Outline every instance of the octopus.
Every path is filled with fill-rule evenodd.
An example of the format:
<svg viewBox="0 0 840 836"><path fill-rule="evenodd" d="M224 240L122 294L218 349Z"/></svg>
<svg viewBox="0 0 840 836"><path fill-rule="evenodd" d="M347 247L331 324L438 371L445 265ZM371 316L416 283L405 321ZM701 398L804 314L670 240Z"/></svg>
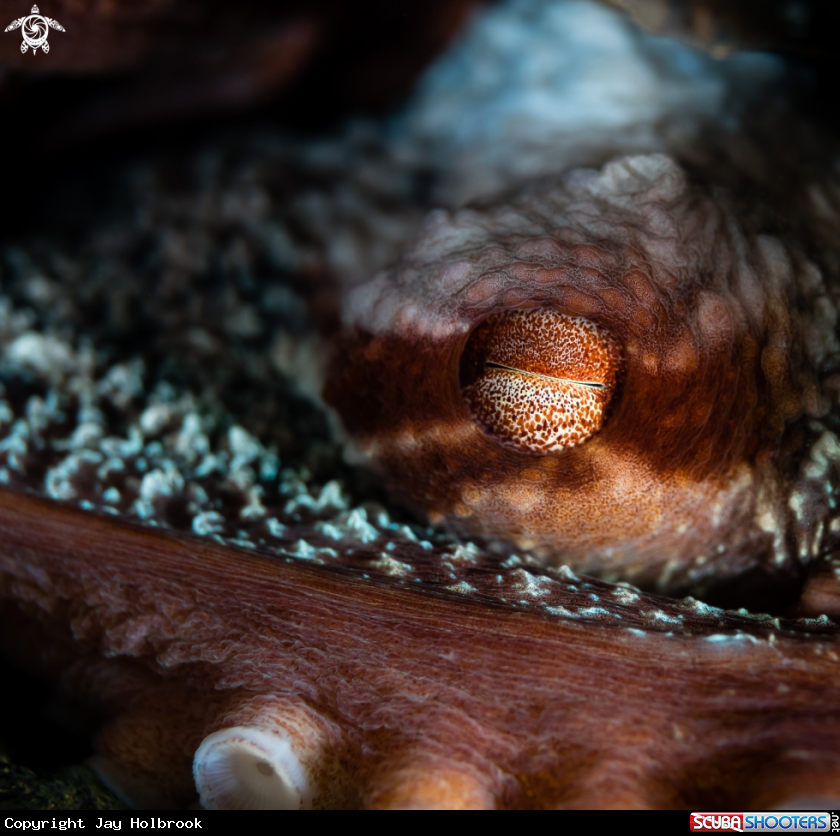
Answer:
<svg viewBox="0 0 840 836"><path fill-rule="evenodd" d="M442 148L435 107L464 60L460 51L383 135L357 125L341 142L305 146L259 137L220 198L221 157L208 151L198 160L206 188L188 204L148 168L130 173L142 192L131 232L105 225L90 240L96 261L72 250L52 259L34 244L5 251L0 416L0 646L7 657L57 683L69 717L90 719L98 776L133 806L232 808L831 808L840 787L838 477L840 473L838 189L827 168L837 144L808 122L797 135L785 107L752 123L749 95L726 107L728 92L777 81L775 63L705 64L696 88L662 61L682 48L642 36L612 12L584 3L513 0L480 16L458 50L504 48L514 30L568 29L564 15L579 14L632 48L627 76L665 92L646 114L623 127L591 113L585 140L553 124L547 143L535 143L532 125L513 160L498 157L498 139L453 141L429 189L419 175ZM288 386L278 400L277 370L325 403L316 411ZM288 181L268 200L265 173L294 170L306 183ZM260 286L254 250L288 280ZM350 169L351 179L325 193L323 173ZM130 261L153 232L157 254ZM210 282L210 260L237 280ZM280 409L291 431L274 430Z"/></svg>

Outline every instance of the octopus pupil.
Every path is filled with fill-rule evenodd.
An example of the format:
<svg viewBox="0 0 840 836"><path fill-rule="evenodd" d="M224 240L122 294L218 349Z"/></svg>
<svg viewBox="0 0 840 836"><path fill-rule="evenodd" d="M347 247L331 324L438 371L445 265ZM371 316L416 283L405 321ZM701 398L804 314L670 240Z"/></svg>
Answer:
<svg viewBox="0 0 840 836"><path fill-rule="evenodd" d="M516 373L549 380L554 380L563 383L575 385L591 387L597 389L601 389L605 388L605 384L594 382L568 379L551 376L542 375L534 372L497 363L485 361L485 369L504 369Z"/></svg>

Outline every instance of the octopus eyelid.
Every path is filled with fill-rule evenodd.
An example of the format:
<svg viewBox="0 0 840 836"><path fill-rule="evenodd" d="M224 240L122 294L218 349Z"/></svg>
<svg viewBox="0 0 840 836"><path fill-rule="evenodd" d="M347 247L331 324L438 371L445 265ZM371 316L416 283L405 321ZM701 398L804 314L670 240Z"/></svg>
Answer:
<svg viewBox="0 0 840 836"><path fill-rule="evenodd" d="M485 361L485 368L492 369L500 369L515 372L520 374L553 382L584 386L596 389L602 389L606 388L605 384L594 382L583 381L557 377L545 375L490 361Z"/></svg>

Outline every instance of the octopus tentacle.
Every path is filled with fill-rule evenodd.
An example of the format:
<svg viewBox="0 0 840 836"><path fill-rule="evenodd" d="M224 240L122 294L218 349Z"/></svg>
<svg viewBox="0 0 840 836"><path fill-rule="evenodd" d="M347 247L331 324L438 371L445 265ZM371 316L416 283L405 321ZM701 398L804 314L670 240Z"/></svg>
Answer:
<svg viewBox="0 0 840 836"><path fill-rule="evenodd" d="M549 599L548 606L518 605L495 592L498 581L491 571L469 574L480 598L445 589L433 594L412 584L346 570L327 570L142 527L3 490L0 495L4 597L55 640L73 640L76 672L64 686L119 718L100 736L101 755L141 780L170 803L189 801L193 752L203 757L224 729L248 727L254 740L281 733L310 777L309 791L289 781L313 806L359 803L392 806L668 806L741 800L759 806L809 792L831 795L839 777L840 718L834 698L839 631L827 618L790 620L728 612L691 600L677 601L574 576L568 570L549 577L519 571L525 599ZM120 675L121 693L101 689L104 669L128 664L139 669L132 684ZM248 745L252 765L272 762L256 742ZM198 785L209 804L219 798L203 778ZM160 729L155 735L131 733L151 723ZM73 536L83 521L85 541ZM38 525L48 510L49 526Z"/></svg>

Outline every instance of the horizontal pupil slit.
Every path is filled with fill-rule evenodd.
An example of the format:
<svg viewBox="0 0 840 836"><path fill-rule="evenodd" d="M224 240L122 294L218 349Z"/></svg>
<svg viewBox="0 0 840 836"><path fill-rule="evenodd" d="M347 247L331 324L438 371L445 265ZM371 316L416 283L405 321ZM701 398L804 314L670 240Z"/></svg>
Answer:
<svg viewBox="0 0 840 836"><path fill-rule="evenodd" d="M490 361L485 361L485 368L490 369L502 369L541 379L571 384L584 386L596 389L601 389L605 388L604 384L592 382L574 380L544 375Z"/></svg>

